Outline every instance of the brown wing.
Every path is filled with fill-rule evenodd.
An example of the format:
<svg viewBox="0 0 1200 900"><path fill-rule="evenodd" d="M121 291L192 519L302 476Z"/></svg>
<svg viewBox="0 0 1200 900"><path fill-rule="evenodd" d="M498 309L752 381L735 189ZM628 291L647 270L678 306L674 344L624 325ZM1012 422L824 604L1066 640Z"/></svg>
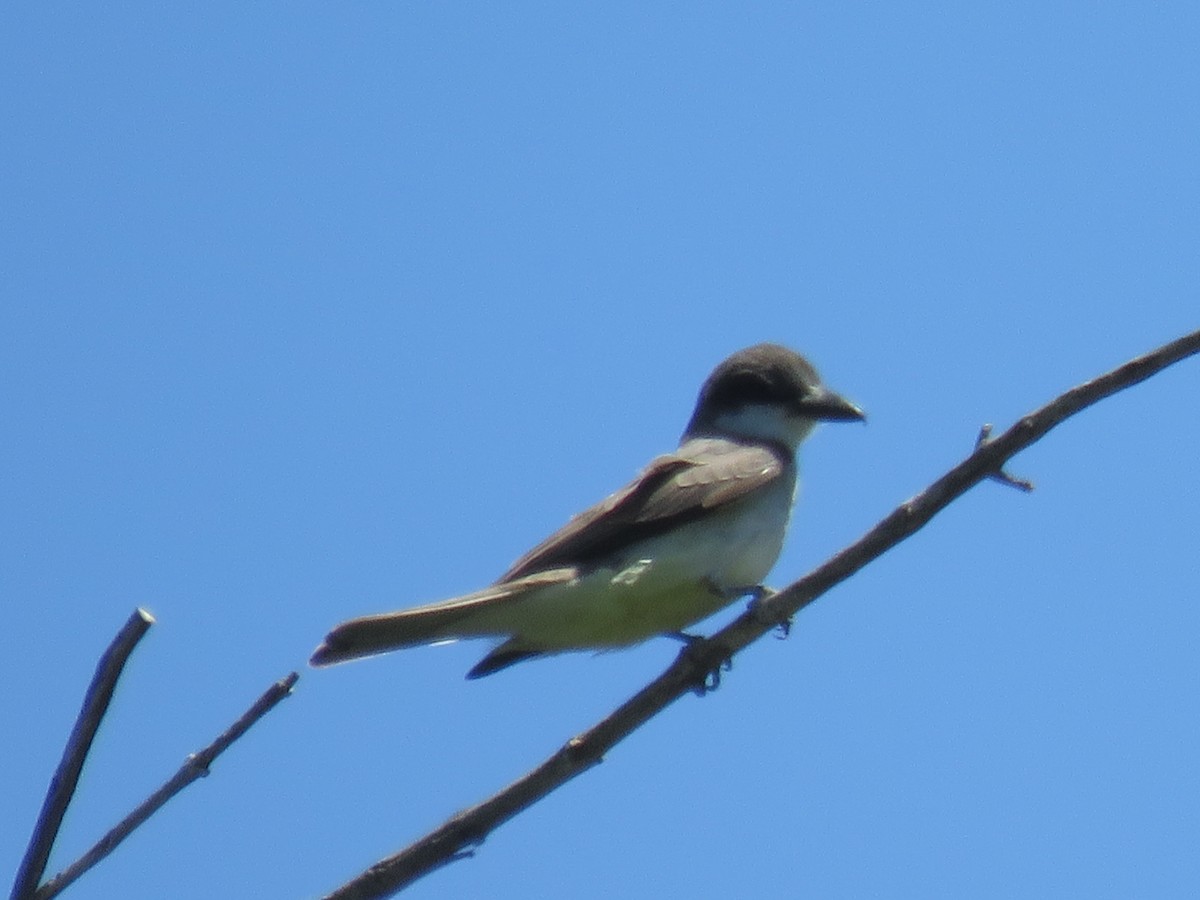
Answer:
<svg viewBox="0 0 1200 900"><path fill-rule="evenodd" d="M567 566L586 567L634 542L653 536L696 518L713 509L741 499L778 478L790 463L786 455L768 447L700 438L687 443L676 452L656 458L633 482L571 519L565 526L523 556L498 580L500 584L542 570Z"/></svg>

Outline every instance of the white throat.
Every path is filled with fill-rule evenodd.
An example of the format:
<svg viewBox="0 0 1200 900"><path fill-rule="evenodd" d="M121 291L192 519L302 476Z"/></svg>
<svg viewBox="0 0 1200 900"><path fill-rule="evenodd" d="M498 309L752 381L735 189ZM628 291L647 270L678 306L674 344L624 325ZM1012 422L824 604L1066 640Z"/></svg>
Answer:
<svg viewBox="0 0 1200 900"><path fill-rule="evenodd" d="M735 437L780 442L794 452L799 445L813 430L818 423L813 419L792 414L780 406L768 404L749 404L717 417L708 428L709 432Z"/></svg>

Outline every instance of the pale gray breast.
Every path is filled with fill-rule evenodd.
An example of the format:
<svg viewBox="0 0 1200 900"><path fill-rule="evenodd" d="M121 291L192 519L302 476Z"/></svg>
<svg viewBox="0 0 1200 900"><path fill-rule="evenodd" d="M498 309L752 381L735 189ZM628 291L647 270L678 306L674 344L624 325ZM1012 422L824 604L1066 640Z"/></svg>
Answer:
<svg viewBox="0 0 1200 900"><path fill-rule="evenodd" d="M786 532L796 483L795 468L789 465L767 484L761 486L749 494L671 532L632 548L631 557L643 555L655 561L661 575L664 566L687 578L704 578L723 588L745 587L760 584L778 559Z"/></svg>
<svg viewBox="0 0 1200 900"><path fill-rule="evenodd" d="M796 487L795 468L791 466L777 480L743 502L744 506L739 515L730 517L724 528L723 537L729 552L720 554L721 569L712 573L713 580L724 587L740 587L762 583L780 555L788 526Z"/></svg>

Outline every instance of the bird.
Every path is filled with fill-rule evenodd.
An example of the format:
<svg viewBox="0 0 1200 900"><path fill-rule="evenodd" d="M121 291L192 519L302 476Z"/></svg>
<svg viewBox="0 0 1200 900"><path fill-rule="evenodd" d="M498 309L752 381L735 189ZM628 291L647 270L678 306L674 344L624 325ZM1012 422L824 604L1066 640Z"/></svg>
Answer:
<svg viewBox="0 0 1200 900"><path fill-rule="evenodd" d="M474 680L523 661L568 651L612 649L634 645L661 634L689 638L685 630L740 598L762 594L762 583L781 553L798 483L797 449L818 423L866 421L862 409L824 385L814 367L800 354L778 343L761 343L736 352L717 365L704 383L676 451L655 457L630 483L576 516L520 558L490 587L440 602L348 620L334 627L311 656L311 666L322 667L405 648L460 639L489 638L499 642L466 675Z"/></svg>

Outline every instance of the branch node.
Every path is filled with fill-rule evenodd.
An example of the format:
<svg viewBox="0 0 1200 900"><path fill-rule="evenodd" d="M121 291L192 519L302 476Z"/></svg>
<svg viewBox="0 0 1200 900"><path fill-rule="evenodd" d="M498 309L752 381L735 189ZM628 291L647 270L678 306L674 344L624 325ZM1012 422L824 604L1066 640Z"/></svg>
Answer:
<svg viewBox="0 0 1200 900"><path fill-rule="evenodd" d="M1030 480L1016 477L1007 472L1004 468L1000 467L988 474L988 478L1026 493L1034 491L1034 483ZM991 443L991 435L993 428L992 423L985 423L981 428L975 444L975 450L979 451ZM1018 424L1024 426L1028 424L1027 417Z"/></svg>
<svg viewBox="0 0 1200 900"><path fill-rule="evenodd" d="M203 759L201 753L190 753L185 759L184 764L184 768L194 773L198 777L208 777L211 771L209 765L209 760Z"/></svg>
<svg viewBox="0 0 1200 900"><path fill-rule="evenodd" d="M562 753L572 765L586 762L596 764L604 761L603 755L591 758L588 742L578 735L568 740L562 748Z"/></svg>

